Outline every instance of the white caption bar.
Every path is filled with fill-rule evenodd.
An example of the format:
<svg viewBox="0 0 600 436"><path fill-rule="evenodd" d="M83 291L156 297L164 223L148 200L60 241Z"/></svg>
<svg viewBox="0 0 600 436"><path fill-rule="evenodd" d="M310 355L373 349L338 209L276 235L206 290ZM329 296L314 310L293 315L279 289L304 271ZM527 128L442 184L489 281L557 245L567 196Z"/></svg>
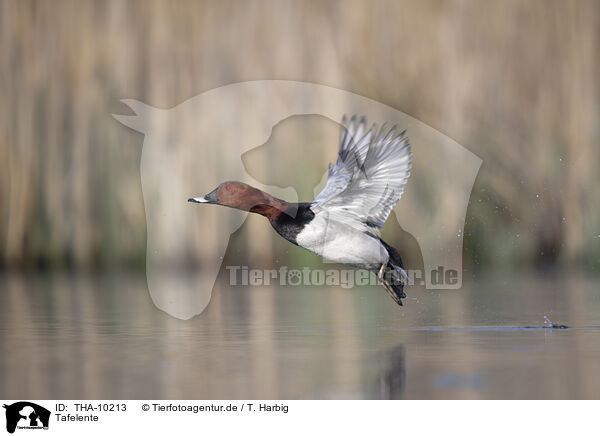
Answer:
<svg viewBox="0 0 600 436"><path fill-rule="evenodd" d="M574 421L578 428L590 430L597 427L593 420L600 405L598 401L556 401L551 403L538 401L283 401L203 401L70 401L2 400L4 415L0 421L4 431L18 435L39 434L30 430L45 429L42 435L105 435L109 432L142 431L146 434L225 434L252 434L259 431L261 435L295 435L339 433L362 434L389 433L390 430L431 434L489 435L524 434L572 434ZM548 407L561 413L548 414Z"/></svg>

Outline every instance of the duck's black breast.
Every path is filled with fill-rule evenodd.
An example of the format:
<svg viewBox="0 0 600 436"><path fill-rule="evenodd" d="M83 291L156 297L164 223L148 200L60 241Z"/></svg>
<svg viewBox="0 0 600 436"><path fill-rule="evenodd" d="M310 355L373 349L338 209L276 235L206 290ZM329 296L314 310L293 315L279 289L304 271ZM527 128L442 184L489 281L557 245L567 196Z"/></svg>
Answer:
<svg viewBox="0 0 600 436"><path fill-rule="evenodd" d="M298 203L289 209L289 212L283 213L274 220L271 221L273 228L284 238L297 245L296 236L303 230L306 225L312 221L315 215L310 208L311 203Z"/></svg>

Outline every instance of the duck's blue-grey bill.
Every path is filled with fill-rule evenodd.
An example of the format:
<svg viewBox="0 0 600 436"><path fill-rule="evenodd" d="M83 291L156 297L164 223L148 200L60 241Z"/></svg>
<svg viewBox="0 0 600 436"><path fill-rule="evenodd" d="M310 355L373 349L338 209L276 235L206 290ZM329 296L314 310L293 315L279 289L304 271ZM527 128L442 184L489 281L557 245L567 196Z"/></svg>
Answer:
<svg viewBox="0 0 600 436"><path fill-rule="evenodd" d="M192 198L188 198L188 202L201 203L206 203L215 204L218 202L217 193L217 188L204 196Z"/></svg>

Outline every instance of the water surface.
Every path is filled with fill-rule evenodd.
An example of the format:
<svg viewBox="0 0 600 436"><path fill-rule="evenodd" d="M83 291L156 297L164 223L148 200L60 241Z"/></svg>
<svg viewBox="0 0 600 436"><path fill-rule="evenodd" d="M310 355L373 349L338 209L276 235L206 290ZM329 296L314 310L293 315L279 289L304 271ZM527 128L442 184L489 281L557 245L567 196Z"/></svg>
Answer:
<svg viewBox="0 0 600 436"><path fill-rule="evenodd" d="M119 274L98 276L41 275L33 276L11 275L0 277L0 397L14 399L303 399L337 398L450 399L600 398L600 281L579 276L541 277L491 277L470 281L459 291L412 291L403 308L397 307L382 289L369 287L349 289L318 287L216 287L206 312L188 321L177 320L155 308L150 299L144 275ZM573 327L566 329L551 329L548 321Z"/></svg>

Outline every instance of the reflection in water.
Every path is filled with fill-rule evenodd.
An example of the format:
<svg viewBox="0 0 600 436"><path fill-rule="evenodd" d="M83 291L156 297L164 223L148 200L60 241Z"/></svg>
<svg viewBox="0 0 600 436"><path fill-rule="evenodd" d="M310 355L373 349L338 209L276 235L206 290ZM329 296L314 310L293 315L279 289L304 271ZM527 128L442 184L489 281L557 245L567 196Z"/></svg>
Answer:
<svg viewBox="0 0 600 436"><path fill-rule="evenodd" d="M380 399L400 399L404 389L406 377L405 362L405 348L401 345L391 349L390 351L381 354L382 368L379 378L380 392Z"/></svg>
<svg viewBox="0 0 600 436"><path fill-rule="evenodd" d="M541 279L537 277L491 280L471 284L460 291L442 292L421 291L410 293L404 308L397 308L377 286L350 289L310 287L228 287L217 283L210 305L202 315L186 322L175 319L156 309L149 296L144 275L94 276L10 276L0 277L0 397L7 398L69 399L106 399L185 398L189 399L400 398L600 398L600 329L591 327L600 325L600 298L597 283L576 277ZM572 329L548 329L543 316Z"/></svg>

